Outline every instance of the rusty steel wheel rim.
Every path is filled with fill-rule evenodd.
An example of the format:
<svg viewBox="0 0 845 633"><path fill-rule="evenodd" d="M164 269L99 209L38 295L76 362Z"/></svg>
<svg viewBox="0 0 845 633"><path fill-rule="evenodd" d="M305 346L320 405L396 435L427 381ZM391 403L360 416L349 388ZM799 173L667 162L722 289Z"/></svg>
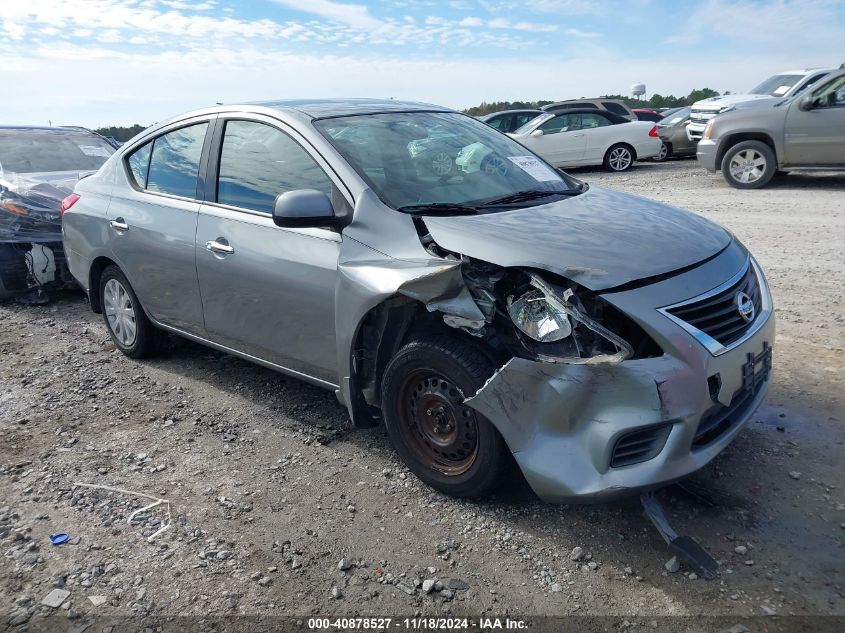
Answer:
<svg viewBox="0 0 845 633"><path fill-rule="evenodd" d="M405 443L421 463L448 476L458 476L468 471L475 461L478 451L478 425L474 411L463 404L463 396L451 381L438 372L428 369L413 371L405 380L400 393L400 431Z"/></svg>

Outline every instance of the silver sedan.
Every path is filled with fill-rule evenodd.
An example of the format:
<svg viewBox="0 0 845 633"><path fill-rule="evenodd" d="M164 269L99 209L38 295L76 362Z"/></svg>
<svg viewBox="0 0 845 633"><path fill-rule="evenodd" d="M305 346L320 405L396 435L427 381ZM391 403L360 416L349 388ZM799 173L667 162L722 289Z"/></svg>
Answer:
<svg viewBox="0 0 845 633"><path fill-rule="evenodd" d="M602 500L675 481L702 467L730 443L763 399L769 384L774 327L771 298L761 269L733 235L702 217L568 177L507 136L462 113L425 104L362 100L281 102L202 109L159 123L124 145L96 174L81 180L63 206L63 235L70 268L119 349L133 359L153 353L162 333L177 334L334 391L358 428L384 423L398 455L421 480L449 494L472 497L492 492L515 462L538 495L551 502ZM431 169L430 145L455 153L448 169Z"/></svg>

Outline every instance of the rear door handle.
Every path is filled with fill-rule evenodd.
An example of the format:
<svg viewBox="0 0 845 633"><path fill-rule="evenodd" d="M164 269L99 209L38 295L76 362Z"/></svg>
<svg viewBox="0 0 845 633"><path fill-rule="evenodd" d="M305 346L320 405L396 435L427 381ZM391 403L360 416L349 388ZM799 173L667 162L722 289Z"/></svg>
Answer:
<svg viewBox="0 0 845 633"><path fill-rule="evenodd" d="M110 220L110 226L114 229L118 231L126 231L130 228L123 218L119 217L114 220Z"/></svg>
<svg viewBox="0 0 845 633"><path fill-rule="evenodd" d="M226 243L216 240L206 241L206 249L210 251L215 253L226 254L230 254L234 253L234 248Z"/></svg>

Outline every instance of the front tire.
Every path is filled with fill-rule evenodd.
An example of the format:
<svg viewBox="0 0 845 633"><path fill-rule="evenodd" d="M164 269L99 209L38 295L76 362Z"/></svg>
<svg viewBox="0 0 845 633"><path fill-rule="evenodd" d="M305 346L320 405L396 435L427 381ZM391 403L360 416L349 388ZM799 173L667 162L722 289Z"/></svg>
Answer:
<svg viewBox="0 0 845 633"><path fill-rule="evenodd" d="M452 496L474 498L489 494L497 485L509 458L507 448L499 433L488 420L463 403L465 397L475 394L495 371L495 366L481 350L454 336L443 335L429 337L409 343L399 350L387 366L382 383L382 406L388 435L400 458L417 477L430 486Z"/></svg>
<svg viewBox="0 0 845 633"><path fill-rule="evenodd" d="M740 189L755 189L765 186L773 177L777 169L777 161L773 150L765 143L758 141L743 141L730 148L725 155L722 162L722 172L725 179L731 186Z"/></svg>
<svg viewBox="0 0 845 633"><path fill-rule="evenodd" d="M623 143L619 143L610 147L606 153L603 161L603 165L606 170L613 172L622 172L630 169L634 161L634 153L631 147Z"/></svg>
<svg viewBox="0 0 845 633"><path fill-rule="evenodd" d="M143 358L151 355L157 350L158 332L147 317L135 293L122 271L116 265L110 265L104 270L100 279L99 293L104 321L111 338L117 348L128 357L135 358Z"/></svg>

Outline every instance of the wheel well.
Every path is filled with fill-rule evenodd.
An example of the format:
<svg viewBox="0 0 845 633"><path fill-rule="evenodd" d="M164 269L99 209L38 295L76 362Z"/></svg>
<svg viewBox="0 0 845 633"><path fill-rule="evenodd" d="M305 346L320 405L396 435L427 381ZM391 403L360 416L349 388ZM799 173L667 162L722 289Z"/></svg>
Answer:
<svg viewBox="0 0 845 633"><path fill-rule="evenodd" d="M493 359L494 352L478 339L445 324L441 312L429 312L423 303L406 297L393 296L369 310L361 322L355 337L350 360L350 397L356 426L372 426L379 423L381 418L381 383L386 367L399 349L415 338L439 333L467 339L478 345Z"/></svg>
<svg viewBox="0 0 845 633"><path fill-rule="evenodd" d="M722 143L716 157L716 161L717 169L721 169L723 159L729 150L738 143L751 140L763 142L771 148L777 160L777 152L773 140L766 134L758 132L741 132L728 135Z"/></svg>
<svg viewBox="0 0 845 633"><path fill-rule="evenodd" d="M115 262L104 256L99 256L93 261L89 271L89 290L88 294L91 307L94 312L99 314L103 310L100 304L99 289L100 279L105 268Z"/></svg>

